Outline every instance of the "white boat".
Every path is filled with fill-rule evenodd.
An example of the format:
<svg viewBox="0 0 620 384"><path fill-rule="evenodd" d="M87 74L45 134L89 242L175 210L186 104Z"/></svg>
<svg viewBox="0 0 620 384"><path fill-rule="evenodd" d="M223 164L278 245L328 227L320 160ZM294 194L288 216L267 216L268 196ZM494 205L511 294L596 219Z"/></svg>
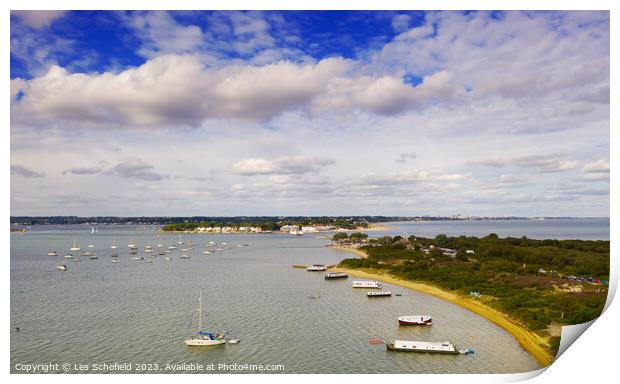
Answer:
<svg viewBox="0 0 620 384"><path fill-rule="evenodd" d="M74 256L72 254L68 254L63 257L66 259L72 259Z"/></svg>
<svg viewBox="0 0 620 384"><path fill-rule="evenodd" d="M65 265L58 265L57 267L56 265L56 270L60 271L64 271L68 270L67 266Z"/></svg>
<svg viewBox="0 0 620 384"><path fill-rule="evenodd" d="M434 342L418 341L400 340L396 340L393 342L386 344L387 349L392 351L415 352L429 353L450 354L458 354L461 352L450 342Z"/></svg>
<svg viewBox="0 0 620 384"><path fill-rule="evenodd" d="M153 249L148 248L143 251L146 253L152 253L153 251Z"/></svg>
<svg viewBox="0 0 620 384"><path fill-rule="evenodd" d="M188 255L184 254L179 257L182 259L188 259L191 257Z"/></svg>
<svg viewBox="0 0 620 384"><path fill-rule="evenodd" d="M219 334L208 332L204 332L202 329L202 295L200 291L199 302L199 321L198 332L190 337L190 338L185 340L186 345L191 346L209 346L222 344L226 343L223 333Z"/></svg>
<svg viewBox="0 0 620 384"><path fill-rule="evenodd" d="M132 260L143 260L143 257L131 257Z"/></svg>
<svg viewBox="0 0 620 384"><path fill-rule="evenodd" d="M55 251L50 251L46 254L49 256L58 256L58 253Z"/></svg>
<svg viewBox="0 0 620 384"><path fill-rule="evenodd" d="M164 260L170 261L173 260L169 257L165 257Z"/></svg>
<svg viewBox="0 0 620 384"><path fill-rule="evenodd" d="M78 246L75 238L73 238L73 246L69 249L72 251L78 251L82 249Z"/></svg>
<svg viewBox="0 0 620 384"><path fill-rule="evenodd" d="M117 247L116 243L115 242L115 238L113 238L113 243L112 241L111 249L116 249Z"/></svg>
<svg viewBox="0 0 620 384"><path fill-rule="evenodd" d="M323 271L327 270L327 267L325 265L321 264L314 264L306 268L307 271Z"/></svg>
<svg viewBox="0 0 620 384"><path fill-rule="evenodd" d="M346 273L340 272L330 272L326 274L325 274L324 278L327 280L331 279L335 279L348 278L348 276Z"/></svg>
<svg viewBox="0 0 620 384"><path fill-rule="evenodd" d="M210 254L213 252L206 250L201 253L205 254Z"/></svg>
<svg viewBox="0 0 620 384"><path fill-rule="evenodd" d="M95 254L92 252L88 251L84 251L83 253L82 251L82 256L92 256Z"/></svg>
<svg viewBox="0 0 620 384"><path fill-rule="evenodd" d="M373 292L367 292L367 296L370 297L388 297L392 295L391 291L375 291Z"/></svg>
<svg viewBox="0 0 620 384"><path fill-rule="evenodd" d="M399 326L400 325L429 325L429 326L433 324L432 317L429 315L415 315L411 316L404 316L398 317Z"/></svg>
<svg viewBox="0 0 620 384"><path fill-rule="evenodd" d="M128 244L128 248L133 249L137 249L136 245L134 244Z"/></svg>
<svg viewBox="0 0 620 384"><path fill-rule="evenodd" d="M380 282L374 281L353 281L352 286L354 288L363 288L378 289L382 288L382 284Z"/></svg>
<svg viewBox="0 0 620 384"><path fill-rule="evenodd" d="M232 340L228 340L228 344L236 344L240 342L240 340L238 339L230 339Z"/></svg>
<svg viewBox="0 0 620 384"><path fill-rule="evenodd" d="M110 261L113 263L120 263L120 260L116 258L115 258Z"/></svg>
<svg viewBox="0 0 620 384"><path fill-rule="evenodd" d="M94 248L94 245L92 244L90 244L86 247L90 248Z"/></svg>
<svg viewBox="0 0 620 384"><path fill-rule="evenodd" d="M95 228L93 227L95 226L91 227L91 234L94 234L95 232Z"/></svg>

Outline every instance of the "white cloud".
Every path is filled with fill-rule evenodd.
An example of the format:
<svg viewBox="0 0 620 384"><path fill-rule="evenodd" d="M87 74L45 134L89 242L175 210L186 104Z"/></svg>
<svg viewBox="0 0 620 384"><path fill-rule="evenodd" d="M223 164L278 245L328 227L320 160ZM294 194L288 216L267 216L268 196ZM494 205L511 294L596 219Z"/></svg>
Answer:
<svg viewBox="0 0 620 384"><path fill-rule="evenodd" d="M392 27L394 31L399 33L404 31L408 29L411 19L412 18L408 15L404 14L400 14L395 16L392 18Z"/></svg>
<svg viewBox="0 0 620 384"><path fill-rule="evenodd" d="M542 173L549 173L567 171L576 169L579 163L577 160L567 159L564 155L550 154L537 154L535 155L528 155L509 158L500 158L488 159L477 162L469 163L472 165L479 165L491 167L500 168L511 166L536 169L535 170Z"/></svg>
<svg viewBox="0 0 620 384"><path fill-rule="evenodd" d="M152 11L148 12L138 12L130 16L126 16L124 19L127 25L134 30L137 35L142 41L142 45L138 51L139 55L150 58L167 54L176 54L193 53L204 44L204 37L201 28L195 25L180 25L168 12L160 11Z"/></svg>
<svg viewBox="0 0 620 384"><path fill-rule="evenodd" d="M610 167L609 162L603 159L600 159L593 162L584 165L583 170L583 174L582 178L585 180L594 181L602 181L609 180Z"/></svg>
<svg viewBox="0 0 620 384"><path fill-rule="evenodd" d="M18 17L23 23L33 28L37 29L46 27L50 25L57 19L63 16L67 11L57 10L24 10L22 11L11 11L11 15Z"/></svg>
<svg viewBox="0 0 620 384"><path fill-rule="evenodd" d="M293 156L289 157L283 157L272 160L253 158L245 159L238 162L233 165L232 170L236 174L249 176L258 175L285 175L294 174L317 173L321 171L328 166L334 164L334 160L326 158L301 156ZM285 182L286 178L278 176L270 180L279 183Z"/></svg>

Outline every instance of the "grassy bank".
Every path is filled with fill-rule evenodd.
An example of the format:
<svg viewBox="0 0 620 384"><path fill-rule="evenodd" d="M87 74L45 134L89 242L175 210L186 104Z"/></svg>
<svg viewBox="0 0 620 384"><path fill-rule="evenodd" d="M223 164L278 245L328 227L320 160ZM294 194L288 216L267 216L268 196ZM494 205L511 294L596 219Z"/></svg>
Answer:
<svg viewBox="0 0 620 384"><path fill-rule="evenodd" d="M548 341L548 337L543 337L529 330L524 326L507 315L495 309L485 305L477 300L427 284L406 280L392 276L381 271L369 269L354 269L337 267L329 270L344 272L356 277L379 280L387 283L418 291L423 293L432 295L439 298L460 306L488 319L508 332L515 338L524 350L531 354L542 367L548 366L552 362L554 357L549 349ZM347 251L363 257L368 257L362 250L343 247L331 247L341 251Z"/></svg>

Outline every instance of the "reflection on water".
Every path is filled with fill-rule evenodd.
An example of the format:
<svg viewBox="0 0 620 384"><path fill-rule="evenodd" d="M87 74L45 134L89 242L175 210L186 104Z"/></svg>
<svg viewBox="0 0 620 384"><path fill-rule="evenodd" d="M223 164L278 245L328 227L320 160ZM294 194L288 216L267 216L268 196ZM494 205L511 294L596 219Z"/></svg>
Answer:
<svg viewBox="0 0 620 384"><path fill-rule="evenodd" d="M158 242L168 245L177 241L177 236L163 235L159 241L155 230L139 230L133 226L100 226L97 234L90 234L90 227L34 228L29 234L11 234L11 361L13 370L16 363L66 362L73 363L212 363L285 364L285 373L398 373L519 372L537 369L537 364L506 332L477 315L433 297L396 287L389 289L403 295L368 300L363 290L351 289L351 280L325 281L322 274L291 268L292 265L335 264L347 255L323 246L328 242L311 236L296 237L281 235L182 235L183 244L172 255L173 261L166 261L160 255L151 263L130 259L128 244L135 243L147 261L143 248L148 241L156 251ZM461 356L413 354L387 352L384 345L374 345L367 342L374 337L385 339L449 340L460 347L476 349L475 355ZM206 348L188 348L182 340L197 328L197 300L200 289L203 293L204 329L228 332L230 337L242 339L239 344ZM397 316L431 313L435 326L423 328L397 326ZM84 251L89 243L99 259L84 258L79 264L62 258L73 243L73 236ZM114 238L118 245L120 264L110 263L111 245ZM57 264L67 264L69 270L61 273L55 270ZM203 254L204 249L227 248L209 255ZM47 257L49 248L55 248L61 256ZM180 248L188 247L189 241L195 243L191 251L181 252ZM190 259L178 259L182 252L191 255ZM206 248L210 241L218 242L217 246Z"/></svg>

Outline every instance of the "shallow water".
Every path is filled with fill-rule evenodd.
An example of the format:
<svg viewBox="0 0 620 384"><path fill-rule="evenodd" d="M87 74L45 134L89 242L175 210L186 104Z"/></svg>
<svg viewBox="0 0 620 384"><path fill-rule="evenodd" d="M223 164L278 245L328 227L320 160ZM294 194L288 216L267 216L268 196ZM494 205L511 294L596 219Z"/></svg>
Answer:
<svg viewBox="0 0 620 384"><path fill-rule="evenodd" d="M325 282L323 274L290 267L315 263L334 264L349 255L324 247L327 242L308 235L302 237L274 234L250 235L183 235L182 240L195 243L189 260L178 259L181 253L177 248L170 263L159 256L151 263L129 259L127 244L134 243L140 247L140 255L147 241L157 250L157 231L140 229L136 226L99 226L97 234L91 235L89 226L33 228L28 234L11 234L11 372L17 363L155 363L161 366L170 363L284 364L284 373L459 373L522 372L538 368L536 361L520 347L512 336L482 317L434 297L396 287L388 287L403 296L368 299L364 291L351 288L352 279ZM403 339L454 342L458 347L476 349L476 354L466 356L415 354L387 352L384 345L373 345L368 342L373 336L384 340ZM203 291L204 329L229 332L229 337L242 339L239 344L202 348L188 348L182 340L197 329L198 294ZM93 244L98 261L85 257L78 263L62 258L72 244L74 236L84 251L87 244ZM398 327L397 316L431 313L435 324L431 327ZM201 254L209 241L225 242L234 247L207 255ZM121 263L110 263L110 245L114 237L119 247ZM54 269L58 264L66 264L70 270L61 273ZM46 255L50 248L58 249L60 256L52 257ZM160 241L167 246L174 238L165 234Z"/></svg>

